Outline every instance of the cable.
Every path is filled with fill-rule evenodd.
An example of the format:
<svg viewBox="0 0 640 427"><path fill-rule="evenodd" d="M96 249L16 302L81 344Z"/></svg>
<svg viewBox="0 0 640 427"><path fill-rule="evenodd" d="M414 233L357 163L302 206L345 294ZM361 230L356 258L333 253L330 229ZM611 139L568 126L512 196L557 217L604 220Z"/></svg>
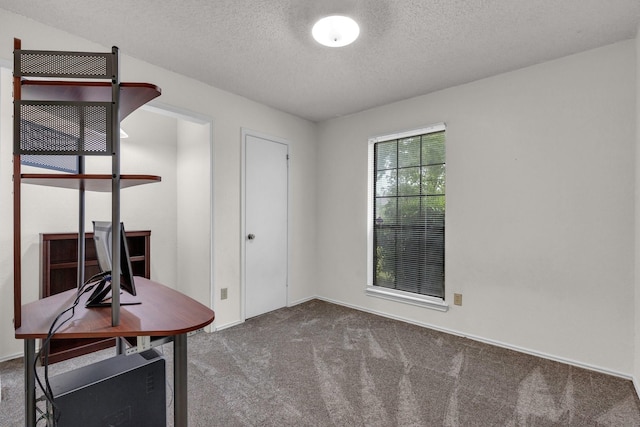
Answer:
<svg viewBox="0 0 640 427"><path fill-rule="evenodd" d="M48 334L36 356L33 363L33 369L35 378L44 396L43 396L51 409L51 413L49 413L49 407L47 407L38 420L38 422L42 419L53 421L53 427L57 426L59 415L57 412L57 406L54 401L53 392L50 385L48 372L50 343L54 336L60 328L74 317L76 307L79 303L81 296L93 289L100 282L95 279L102 276L104 281L105 272L93 276L88 280L79 288L77 296L71 306L59 313L53 321L49 329ZM44 386L37 372L37 361L43 357L44 377ZM69 311L72 312L70 316L56 326L61 317Z"/></svg>
<svg viewBox="0 0 640 427"><path fill-rule="evenodd" d="M94 284L84 289L88 282L80 288L79 293L71 306L58 314L52 323L48 332L47 338L44 340L40 350L34 362L34 373L39 386L43 393L46 400L51 406L52 414L48 414L49 410L47 407L45 418L53 417L53 426L56 426L59 416L55 416L56 412L56 405L54 401L53 393L49 381L48 368L49 362L48 360L51 340L57 331L73 317L75 313L75 307L78 305L81 295L91 290L96 285ZM36 367L37 361L40 357L43 357L44 377L45 384L44 386L37 373ZM71 314L68 318L56 325L62 316L71 310Z"/></svg>

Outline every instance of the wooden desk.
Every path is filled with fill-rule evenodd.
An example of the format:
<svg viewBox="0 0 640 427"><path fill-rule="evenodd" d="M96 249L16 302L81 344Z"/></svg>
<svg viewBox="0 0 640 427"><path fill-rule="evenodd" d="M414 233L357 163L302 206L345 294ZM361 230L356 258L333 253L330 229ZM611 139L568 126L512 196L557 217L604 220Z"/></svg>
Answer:
<svg viewBox="0 0 640 427"><path fill-rule="evenodd" d="M120 324L115 327L111 326L111 311L109 307L88 309L83 306L88 294L83 296L75 310L74 318L65 324L53 337L60 339L72 338L128 337L147 336L155 337L174 336L174 427L186 427L188 423L187 384L187 333L202 328L214 321L214 311L173 289L141 277L135 277L137 297L131 297L127 294L122 294L122 302L134 299L143 303L139 305L120 306ZM35 378L32 368L35 357L35 340L46 338L52 322L57 315L72 304L76 297L76 290L69 290L22 306L23 323L15 332L15 338L25 340L25 425L30 426L35 425L36 414L35 407Z"/></svg>

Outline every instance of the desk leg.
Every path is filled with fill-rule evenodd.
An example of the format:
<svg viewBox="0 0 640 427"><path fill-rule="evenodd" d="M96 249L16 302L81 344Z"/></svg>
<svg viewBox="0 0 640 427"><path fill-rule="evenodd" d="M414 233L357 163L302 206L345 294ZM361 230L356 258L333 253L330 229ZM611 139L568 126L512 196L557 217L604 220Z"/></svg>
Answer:
<svg viewBox="0 0 640 427"><path fill-rule="evenodd" d="M121 337L117 337L115 338L116 342L116 354L119 355L125 354L126 350L125 338Z"/></svg>
<svg viewBox="0 0 640 427"><path fill-rule="evenodd" d="M36 422L35 397L35 377L33 369L35 358L35 339L24 339L24 363L25 385L25 427L34 427Z"/></svg>
<svg viewBox="0 0 640 427"><path fill-rule="evenodd" d="M188 427L188 416L187 363L187 334L174 335L174 427Z"/></svg>

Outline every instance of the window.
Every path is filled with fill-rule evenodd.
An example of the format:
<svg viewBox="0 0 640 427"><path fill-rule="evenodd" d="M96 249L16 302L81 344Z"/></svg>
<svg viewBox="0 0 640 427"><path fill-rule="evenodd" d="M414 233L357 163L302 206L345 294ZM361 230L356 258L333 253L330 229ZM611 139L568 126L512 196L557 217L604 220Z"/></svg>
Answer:
<svg viewBox="0 0 640 427"><path fill-rule="evenodd" d="M424 129L370 139L369 239L369 294L391 296L395 299L407 299L411 302L430 301L442 308L444 297L445 202L445 178L446 174L445 151L445 130L444 123Z"/></svg>

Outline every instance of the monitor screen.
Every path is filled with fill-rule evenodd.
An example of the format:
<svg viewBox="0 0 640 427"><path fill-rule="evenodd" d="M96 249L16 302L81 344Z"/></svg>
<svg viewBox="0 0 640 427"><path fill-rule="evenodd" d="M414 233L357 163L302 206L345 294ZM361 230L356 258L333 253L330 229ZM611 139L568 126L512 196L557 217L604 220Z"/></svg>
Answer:
<svg viewBox="0 0 640 427"><path fill-rule="evenodd" d="M95 245L98 264L102 272L110 272L112 269L111 248L112 236L112 223L103 221L93 221L93 226L94 232L93 237ZM124 225L121 222L121 238L120 263L121 281L120 279L121 288L132 295L136 295L135 286L125 233ZM89 299L88 306L103 306L109 304L102 301L107 295L109 287L105 287L101 296L95 295L95 300L93 294Z"/></svg>

